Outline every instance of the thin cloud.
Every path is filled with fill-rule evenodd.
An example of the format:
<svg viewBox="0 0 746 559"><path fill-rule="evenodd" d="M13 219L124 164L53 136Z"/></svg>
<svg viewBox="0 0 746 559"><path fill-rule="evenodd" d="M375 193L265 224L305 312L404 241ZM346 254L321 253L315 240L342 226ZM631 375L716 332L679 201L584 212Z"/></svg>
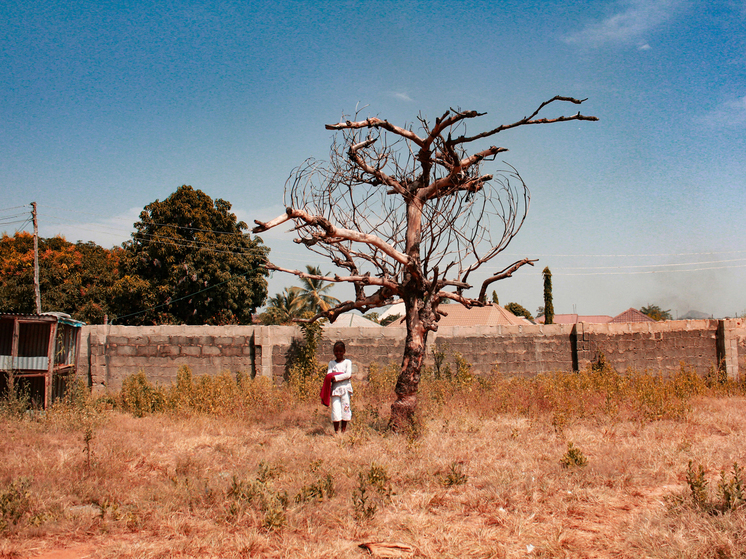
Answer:
<svg viewBox="0 0 746 559"><path fill-rule="evenodd" d="M407 93L401 92L393 92L393 97L400 100L408 102L412 102L413 100Z"/></svg>
<svg viewBox="0 0 746 559"><path fill-rule="evenodd" d="M580 31L567 35L562 39L567 43L590 47L597 47L607 44L623 44L633 42L642 42L641 51L651 47L641 38L647 33L672 18L681 3L680 0L626 0L620 10L601 21L589 23Z"/></svg>
<svg viewBox="0 0 746 559"><path fill-rule="evenodd" d="M721 128L738 128L746 126L746 96L725 101L713 110L699 118L702 122L711 126Z"/></svg>

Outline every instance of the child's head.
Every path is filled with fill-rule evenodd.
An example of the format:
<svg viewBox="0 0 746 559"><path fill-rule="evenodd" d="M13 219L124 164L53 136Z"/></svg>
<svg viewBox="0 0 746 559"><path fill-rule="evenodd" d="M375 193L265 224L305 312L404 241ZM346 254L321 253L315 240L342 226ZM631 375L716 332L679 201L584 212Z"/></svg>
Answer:
<svg viewBox="0 0 746 559"><path fill-rule="evenodd" d="M333 351L336 361L342 361L344 357L346 350L344 342L338 341L334 344Z"/></svg>

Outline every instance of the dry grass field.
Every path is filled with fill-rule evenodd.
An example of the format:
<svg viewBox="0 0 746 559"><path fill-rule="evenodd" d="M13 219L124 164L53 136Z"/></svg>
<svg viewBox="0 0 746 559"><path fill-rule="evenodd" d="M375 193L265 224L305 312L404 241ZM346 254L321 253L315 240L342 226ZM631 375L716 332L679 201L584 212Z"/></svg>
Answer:
<svg viewBox="0 0 746 559"><path fill-rule="evenodd" d="M467 364L456 361L453 371L423 379L420 422L410 434L390 434L385 423L395 367L373 368L369 382L355 385L353 424L345 435L333 436L325 408L317 404L315 378L278 389L262 381L222 376L195 380L184 370L175 386L164 390L134 378L120 394L96 401L80 392L45 413L24 413L13 399L4 401L0 418L0 558L269 557L578 557L733 558L746 556L746 509L739 465L746 464L746 402L743 387L714 378L702 379L685 370L669 379L632 371L620 375L603 364L579 373L559 373L528 379L472 379Z"/></svg>

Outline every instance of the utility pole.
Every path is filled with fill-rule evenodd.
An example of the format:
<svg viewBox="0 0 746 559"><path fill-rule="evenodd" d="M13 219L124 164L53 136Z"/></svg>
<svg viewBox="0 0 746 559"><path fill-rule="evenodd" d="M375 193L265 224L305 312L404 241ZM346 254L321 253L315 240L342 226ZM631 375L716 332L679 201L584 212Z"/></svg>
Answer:
<svg viewBox="0 0 746 559"><path fill-rule="evenodd" d="M38 246L38 231L37 208L36 202L31 202L33 221L34 231L34 285L36 308L36 313L41 315L41 303L40 294L39 273Z"/></svg>

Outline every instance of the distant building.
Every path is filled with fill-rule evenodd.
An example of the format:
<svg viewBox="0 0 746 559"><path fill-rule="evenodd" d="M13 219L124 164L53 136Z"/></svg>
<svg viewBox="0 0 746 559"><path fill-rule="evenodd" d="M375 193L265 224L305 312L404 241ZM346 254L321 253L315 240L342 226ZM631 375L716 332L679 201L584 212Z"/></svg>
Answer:
<svg viewBox="0 0 746 559"><path fill-rule="evenodd" d="M553 324L575 324L580 322L589 323L607 323L613 320L611 316L605 315L589 315L567 314L554 314ZM537 318L536 322L540 324L544 324L545 318L544 316Z"/></svg>
<svg viewBox="0 0 746 559"><path fill-rule="evenodd" d="M610 322L615 323L627 323L650 322L655 322L655 320L644 314L638 310L633 308L630 308L613 318Z"/></svg>
<svg viewBox="0 0 746 559"><path fill-rule="evenodd" d="M494 304L489 304L482 307L475 306L469 309L460 304L444 304L438 307L439 311L447 315L441 317L438 323L439 327L468 326L526 325L534 324L526 318L517 316L511 313L501 306ZM399 311L388 314L399 314L404 315L404 305L402 302ZM394 325L401 325L404 321L404 317L392 323Z"/></svg>
<svg viewBox="0 0 746 559"><path fill-rule="evenodd" d="M334 323L324 322L324 327L363 327L380 328L383 327L379 324L370 320L359 314L353 313L343 313L336 319Z"/></svg>

